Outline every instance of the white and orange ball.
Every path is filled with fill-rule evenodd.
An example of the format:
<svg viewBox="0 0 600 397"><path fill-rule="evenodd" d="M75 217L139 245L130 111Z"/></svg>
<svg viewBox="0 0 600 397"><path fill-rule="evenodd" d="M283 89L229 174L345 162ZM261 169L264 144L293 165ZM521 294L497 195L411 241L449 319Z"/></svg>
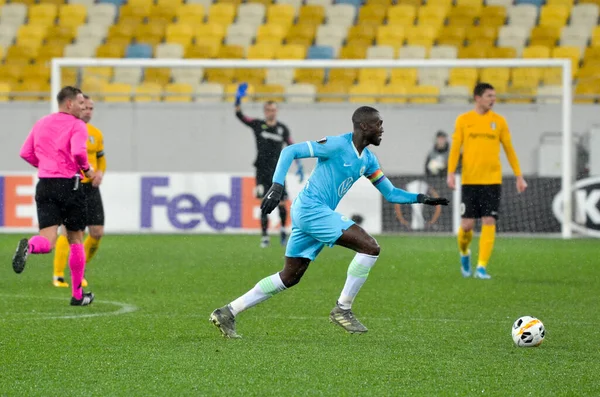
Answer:
<svg viewBox="0 0 600 397"><path fill-rule="evenodd" d="M515 321L512 327L512 338L517 347L538 347L544 340L546 331L542 322L537 318L530 316L523 316Z"/></svg>

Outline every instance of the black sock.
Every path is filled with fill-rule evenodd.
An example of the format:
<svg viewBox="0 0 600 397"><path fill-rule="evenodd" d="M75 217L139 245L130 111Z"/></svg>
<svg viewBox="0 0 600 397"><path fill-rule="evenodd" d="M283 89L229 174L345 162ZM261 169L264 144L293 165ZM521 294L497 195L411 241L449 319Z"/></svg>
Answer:
<svg viewBox="0 0 600 397"><path fill-rule="evenodd" d="M281 230L284 231L286 225L288 212L286 207L282 205L280 207L279 205L279 210L281 222Z"/></svg>

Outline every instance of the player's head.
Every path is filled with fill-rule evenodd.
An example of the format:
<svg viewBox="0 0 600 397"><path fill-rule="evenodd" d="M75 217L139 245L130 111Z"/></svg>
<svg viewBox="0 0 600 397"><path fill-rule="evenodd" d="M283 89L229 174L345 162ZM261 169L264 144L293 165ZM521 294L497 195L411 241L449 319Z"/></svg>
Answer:
<svg viewBox="0 0 600 397"><path fill-rule="evenodd" d="M374 108L367 106L362 106L355 110L352 116L352 121L355 135L357 133L362 135L368 143L376 146L380 145L382 139L383 129L383 121L378 111Z"/></svg>
<svg viewBox="0 0 600 397"><path fill-rule="evenodd" d="M267 122L271 122L275 121L277 117L277 113L278 109L277 104L275 101L266 101L264 105L264 113L265 119Z"/></svg>
<svg viewBox="0 0 600 397"><path fill-rule="evenodd" d="M94 102L89 96L84 94L84 109L83 109L81 114L81 118L85 123L89 123L92 118L93 114L94 106Z"/></svg>
<svg viewBox="0 0 600 397"><path fill-rule="evenodd" d="M491 84L482 82L476 85L473 91L473 95L474 99L476 105L481 111L486 112L492 109L496 99L495 89Z"/></svg>
<svg viewBox="0 0 600 397"><path fill-rule="evenodd" d="M76 117L81 118L81 113L85 106L84 99L83 95L81 90L75 87L69 86L64 86L59 92L57 96L58 105L61 112L68 113Z"/></svg>
<svg viewBox="0 0 600 397"><path fill-rule="evenodd" d="M443 131L439 130L436 134L436 140L435 147L439 149L443 149L447 147L448 143L448 138L447 134Z"/></svg>

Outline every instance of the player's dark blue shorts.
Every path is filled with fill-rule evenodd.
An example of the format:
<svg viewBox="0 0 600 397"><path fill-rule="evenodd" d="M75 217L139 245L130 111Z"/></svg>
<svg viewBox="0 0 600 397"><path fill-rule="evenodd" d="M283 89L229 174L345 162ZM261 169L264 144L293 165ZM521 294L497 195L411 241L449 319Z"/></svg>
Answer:
<svg viewBox="0 0 600 397"><path fill-rule="evenodd" d="M322 204L305 204L296 199L293 204L291 209L292 231L289 237L285 256L290 257L308 258L313 262L325 245L333 246L340 237L344 231L351 227L354 223L352 220Z"/></svg>

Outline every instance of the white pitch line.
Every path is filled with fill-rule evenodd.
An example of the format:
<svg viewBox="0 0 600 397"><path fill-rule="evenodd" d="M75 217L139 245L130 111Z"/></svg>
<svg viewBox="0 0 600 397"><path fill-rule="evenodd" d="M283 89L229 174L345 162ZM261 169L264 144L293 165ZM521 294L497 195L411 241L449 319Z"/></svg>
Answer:
<svg viewBox="0 0 600 397"><path fill-rule="evenodd" d="M41 312L40 315L25 313L15 313L12 315L21 315L21 317L28 317L31 319L69 319L88 318L108 316L114 316L126 314L134 312L139 309L134 305L122 302L112 301L97 301L95 300L93 304L105 304L119 306L118 310L109 312L93 313L70 314L64 315L45 315ZM45 297L29 295L22 295L0 294L0 296L14 298L37 299L42 299L65 300L65 297Z"/></svg>

